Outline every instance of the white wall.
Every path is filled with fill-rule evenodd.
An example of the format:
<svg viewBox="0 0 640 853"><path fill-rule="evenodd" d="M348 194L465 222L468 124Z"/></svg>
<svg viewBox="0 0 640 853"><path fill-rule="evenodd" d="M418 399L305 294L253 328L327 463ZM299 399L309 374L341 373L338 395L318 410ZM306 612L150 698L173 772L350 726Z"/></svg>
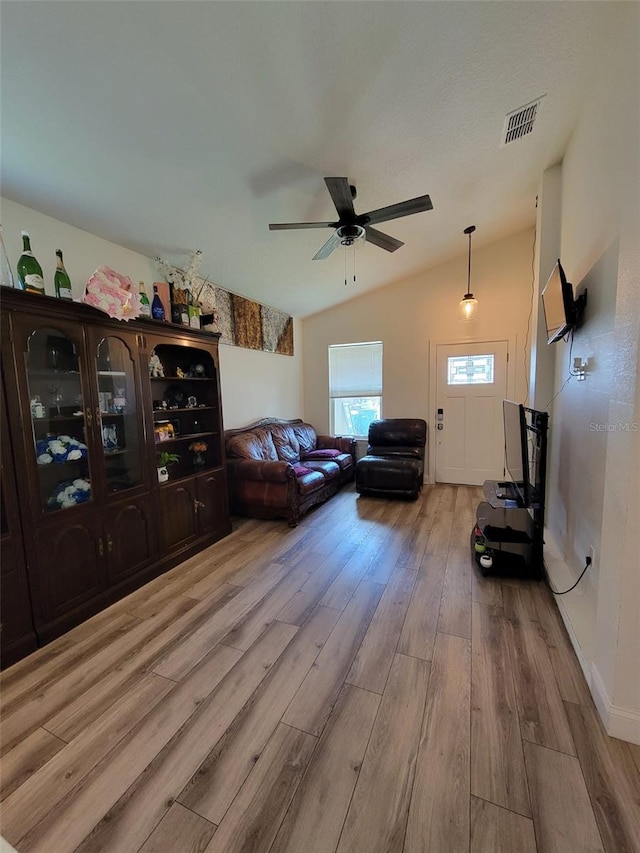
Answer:
<svg viewBox="0 0 640 853"><path fill-rule="evenodd" d="M81 298L87 280L99 265L105 264L128 276L135 282L142 280L148 285L159 278L159 273L153 260L2 197L0 201L4 240L13 271L22 249L21 230L30 231L32 249L43 269L46 293L54 296L55 249L62 248L65 265L71 280L75 299ZM294 346L296 354L292 357L261 352L225 345L220 346L221 378L225 429L241 426L259 418L269 416L289 418L302 416L302 330L300 322L294 322ZM227 288L232 291L234 282L228 282Z"/></svg>
<svg viewBox="0 0 640 853"><path fill-rule="evenodd" d="M383 417L420 417L426 420L431 434L434 420L429 398L430 342L449 343L512 338L509 367L510 377L509 395L523 401L527 393L528 359L525 355L525 341L532 294L532 256L534 233L532 228L494 244L477 249L472 245L472 290L479 300L479 320L470 325L459 322L458 304L467 288L467 238L461 233L461 255L455 259L407 279L396 282L304 320L304 364L305 418L323 431L329 429L328 372L328 348L329 344L379 340L383 341Z"/></svg>
<svg viewBox="0 0 640 853"><path fill-rule="evenodd" d="M561 390L569 374L569 344L554 344L555 364L554 393L560 393L551 410L551 458L549 476L547 523L549 530L548 569L556 587L569 586L578 577L591 544L596 550L596 561L576 590L558 600L570 633L591 684L593 694L609 733L640 743L640 580L638 573L639 470L638 367L640 332L640 265L638 257L640 167L638 38L640 10L637 4L621 4L611 31L603 34L599 55L594 56L593 84L583 104L562 164L561 213L559 225L560 255L568 278L580 289L588 286L588 302L584 323L575 336L572 356L590 360L586 381L572 380ZM559 227L552 211L553 227Z"/></svg>

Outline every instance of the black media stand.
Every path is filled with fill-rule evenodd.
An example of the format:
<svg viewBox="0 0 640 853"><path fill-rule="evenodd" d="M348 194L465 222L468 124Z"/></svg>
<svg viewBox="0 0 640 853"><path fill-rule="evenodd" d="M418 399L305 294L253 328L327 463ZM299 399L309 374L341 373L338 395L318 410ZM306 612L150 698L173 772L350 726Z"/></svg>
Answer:
<svg viewBox="0 0 640 853"><path fill-rule="evenodd" d="M483 574L506 575L541 579L543 575L543 543L547 448L548 413L525 408L529 455L529 468L532 486L528 503L523 502L513 483L488 480L483 483L484 500L478 505L476 513L476 525L482 533L487 551L494 558L491 568L484 568L475 549L475 530L472 534L472 551Z"/></svg>

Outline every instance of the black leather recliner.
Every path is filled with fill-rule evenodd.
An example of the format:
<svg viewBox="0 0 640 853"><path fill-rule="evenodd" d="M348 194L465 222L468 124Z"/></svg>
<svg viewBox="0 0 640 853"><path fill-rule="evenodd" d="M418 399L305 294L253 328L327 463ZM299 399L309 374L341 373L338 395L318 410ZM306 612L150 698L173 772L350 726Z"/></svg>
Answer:
<svg viewBox="0 0 640 853"><path fill-rule="evenodd" d="M404 418L375 420L369 426L367 454L358 461L356 467L356 490L360 495L394 496L417 499L424 480L424 463L427 425L423 419Z"/></svg>

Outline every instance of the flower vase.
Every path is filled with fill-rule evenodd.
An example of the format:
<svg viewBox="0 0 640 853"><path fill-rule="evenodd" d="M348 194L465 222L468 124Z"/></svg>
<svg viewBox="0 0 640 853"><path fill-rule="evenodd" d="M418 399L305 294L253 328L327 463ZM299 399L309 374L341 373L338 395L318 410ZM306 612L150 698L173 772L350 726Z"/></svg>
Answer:
<svg viewBox="0 0 640 853"><path fill-rule="evenodd" d="M193 457L193 467L203 467L206 463L205 458L202 452L196 450Z"/></svg>
<svg viewBox="0 0 640 853"><path fill-rule="evenodd" d="M167 482L169 478L169 473L165 465L157 468L158 479L159 483Z"/></svg>

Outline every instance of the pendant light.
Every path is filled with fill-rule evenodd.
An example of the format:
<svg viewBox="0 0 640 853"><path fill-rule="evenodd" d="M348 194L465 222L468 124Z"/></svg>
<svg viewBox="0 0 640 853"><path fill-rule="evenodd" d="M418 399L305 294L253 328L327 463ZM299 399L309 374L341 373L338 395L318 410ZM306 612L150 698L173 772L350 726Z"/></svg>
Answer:
<svg viewBox="0 0 640 853"><path fill-rule="evenodd" d="M478 300L474 297L470 287L471 265L471 236L476 229L476 226L468 226L463 233L467 235L469 239L468 254L468 272L467 291L459 304L462 315L461 320L468 322L473 321L477 319L477 314Z"/></svg>

